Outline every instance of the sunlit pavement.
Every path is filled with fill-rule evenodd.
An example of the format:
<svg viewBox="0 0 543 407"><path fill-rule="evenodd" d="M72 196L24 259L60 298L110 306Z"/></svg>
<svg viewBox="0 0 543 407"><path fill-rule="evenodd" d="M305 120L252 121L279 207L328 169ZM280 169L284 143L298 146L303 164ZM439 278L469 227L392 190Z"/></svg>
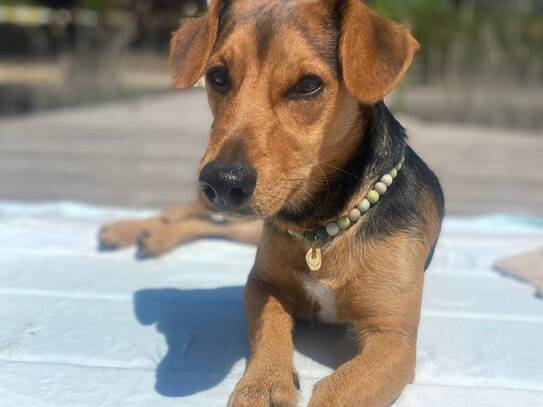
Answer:
<svg viewBox="0 0 543 407"><path fill-rule="evenodd" d="M149 212L108 209L76 204L12 205L0 204L0 391L0 406L74 407L91 406L223 406L243 370L247 352L246 329L241 292L255 252L253 247L212 240L201 241L181 248L160 260L136 262L133 250L110 253L96 253L95 235L100 225L109 220L129 216L149 216ZM508 407L513 406L536 407L543 406L543 301L534 297L534 288L498 274L490 268L497 258L522 252L543 244L542 222L496 216L466 220L448 217L432 265L425 277L424 301L418 347L417 378L393 407ZM301 407L309 399L313 384L355 354L355 347L345 329L297 324L295 336L295 363L301 377Z"/></svg>
<svg viewBox="0 0 543 407"><path fill-rule="evenodd" d="M0 120L0 199L31 201L69 200L100 204L136 207L163 207L186 201L194 196L197 164L206 145L211 120L204 91L200 88L181 93L89 107L83 107ZM448 214L478 214L490 212L521 213L543 216L543 172L538 171L543 153L543 134L448 124L429 124L410 118L400 117L402 124L407 128L411 144L438 174L445 188Z"/></svg>

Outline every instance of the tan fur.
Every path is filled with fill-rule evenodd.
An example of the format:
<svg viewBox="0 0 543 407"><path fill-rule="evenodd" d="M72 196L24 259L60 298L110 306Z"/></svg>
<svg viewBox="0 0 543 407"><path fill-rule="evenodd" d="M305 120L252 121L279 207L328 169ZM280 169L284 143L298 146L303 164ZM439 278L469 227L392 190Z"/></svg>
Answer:
<svg viewBox="0 0 543 407"><path fill-rule="evenodd" d="M200 202L196 201L185 205L168 209L158 216L147 219L135 220L136 219L116 221L103 227L100 232L98 238L101 248L105 250L114 250L129 247L135 244L138 246L138 257L156 257L167 253L180 245L203 238L217 237L256 245L259 241L262 229L261 221L242 221L235 219L228 219L224 222L213 221L210 217L212 213L203 207Z"/></svg>
<svg viewBox="0 0 543 407"><path fill-rule="evenodd" d="M344 67L344 79L349 90L361 101L370 104L380 101L397 86L408 69L419 46L417 42L404 26L379 17L359 0L349 0L347 7L352 11L347 12L343 30L343 38L340 44L340 53L342 60L349 61ZM375 35L377 31L379 38Z"/></svg>
<svg viewBox="0 0 543 407"><path fill-rule="evenodd" d="M251 203L255 217L265 219L255 262L245 289L245 296L251 351L245 374L230 397L229 407L296 406L297 396L294 380L292 331L295 318L313 320L321 307L304 290L303 280L308 274L304 255L309 248L284 232L289 228L303 229L318 226L311 224L291 224L277 220L273 215L281 208L295 209L353 155L352 147L366 126L363 106L379 101L396 86L408 68L418 45L404 27L377 16L358 0L346 0L339 50L344 80L339 82L331 70L295 29L278 24L264 60L259 60L254 24L236 24L236 17L249 15L258 7L283 7L304 22L317 40L321 34L317 18L327 15L337 0L282 2L255 0L239 0L232 3L232 33L225 39L217 38L217 13L223 2L215 0L208 15L188 23L175 34L172 44L173 80L180 89L190 86L209 68L227 61L233 87L227 97L207 88L214 119L209 146L201 162L201 168L211 161L224 159L235 153L232 148L236 141L243 140L245 161L258 170L258 181ZM352 324L359 344L360 353L317 384L309 405L313 407L382 407L392 402L413 379L425 262L439 232L439 213L432 200L420 197L427 220L423 230L400 232L383 238L361 241L354 237L354 229L339 236L323 251L323 269L310 275L314 281L325 284L333 295L338 322ZM181 242L208 234L249 241L260 235L261 223L254 222L217 225L209 221L205 209L194 216L175 216L166 234L161 217L142 222L117 224L104 230L102 237L109 244L126 245L141 237L144 229L151 228L151 236L157 241L147 248L156 255ZM300 103L286 102L282 96L298 77L308 71L319 75L326 83L325 94L317 99ZM371 185L367 182L352 202L359 200ZM355 229L364 228L364 217ZM162 237L153 235L156 227Z"/></svg>

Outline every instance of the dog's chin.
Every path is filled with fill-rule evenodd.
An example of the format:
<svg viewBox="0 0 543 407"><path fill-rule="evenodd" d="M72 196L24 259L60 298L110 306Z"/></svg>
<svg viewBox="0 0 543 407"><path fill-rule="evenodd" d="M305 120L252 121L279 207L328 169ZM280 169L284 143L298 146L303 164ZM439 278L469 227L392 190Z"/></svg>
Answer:
<svg viewBox="0 0 543 407"><path fill-rule="evenodd" d="M266 216L262 216L258 210L252 206L248 205L249 206L244 206L240 208L223 210L222 213L235 218L246 220L255 220L262 219Z"/></svg>
<svg viewBox="0 0 543 407"><path fill-rule="evenodd" d="M211 202L199 193L198 199L202 206L211 212L220 215L228 216L229 217L247 220L253 220L262 219L266 216L258 208L254 206L249 202L247 204L240 207L236 207L218 206Z"/></svg>
<svg viewBox="0 0 543 407"><path fill-rule="evenodd" d="M249 203L242 207L234 209L225 210L221 211L222 214L236 218L246 220L263 220L272 217L281 209L280 205L269 207L264 207L260 206L255 203Z"/></svg>

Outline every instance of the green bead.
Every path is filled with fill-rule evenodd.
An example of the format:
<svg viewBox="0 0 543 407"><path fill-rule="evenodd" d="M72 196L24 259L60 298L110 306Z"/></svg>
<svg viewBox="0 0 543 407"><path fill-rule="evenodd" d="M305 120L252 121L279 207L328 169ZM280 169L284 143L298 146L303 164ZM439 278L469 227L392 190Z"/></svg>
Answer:
<svg viewBox="0 0 543 407"><path fill-rule="evenodd" d="M348 229L351 225L351 221L348 216L343 216L337 220L337 223L340 229L344 230Z"/></svg>
<svg viewBox="0 0 543 407"><path fill-rule="evenodd" d="M393 181L393 179L391 175L390 174L386 174L381 178L381 182L382 182L388 187L390 187L392 185Z"/></svg>
<svg viewBox="0 0 543 407"><path fill-rule="evenodd" d="M380 194L378 195L383 195L385 194L387 190L387 186L382 182L378 182L374 187L374 189Z"/></svg>
<svg viewBox="0 0 543 407"><path fill-rule="evenodd" d="M351 210L348 215L349 218L353 223L358 221L361 217L361 211L357 208L355 208Z"/></svg>
<svg viewBox="0 0 543 407"><path fill-rule="evenodd" d="M328 224L327 224L326 228L327 232L330 236L337 236L340 232L341 231L337 223L336 222L332 222Z"/></svg>
<svg viewBox="0 0 543 407"><path fill-rule="evenodd" d="M368 211L371 205L368 199L364 199L360 204L358 207L358 208L362 214Z"/></svg>
<svg viewBox="0 0 543 407"><path fill-rule="evenodd" d="M393 168L389 173L393 179L396 178L396 177L398 173L397 169L395 168Z"/></svg>
<svg viewBox="0 0 543 407"><path fill-rule="evenodd" d="M310 231L308 231L304 233L304 238L309 241L314 241L316 236L314 232Z"/></svg>
<svg viewBox="0 0 543 407"><path fill-rule="evenodd" d="M304 233L299 231L293 231L293 236L300 240L303 240L304 238Z"/></svg>
<svg viewBox="0 0 543 407"><path fill-rule="evenodd" d="M321 228L317 230L316 234L318 239L320 240L324 240L328 238L328 233L326 229L327 228Z"/></svg>
<svg viewBox="0 0 543 407"><path fill-rule="evenodd" d="M367 200L373 205L377 203L378 202L380 197L379 193L375 190L371 190L368 194L367 196Z"/></svg>

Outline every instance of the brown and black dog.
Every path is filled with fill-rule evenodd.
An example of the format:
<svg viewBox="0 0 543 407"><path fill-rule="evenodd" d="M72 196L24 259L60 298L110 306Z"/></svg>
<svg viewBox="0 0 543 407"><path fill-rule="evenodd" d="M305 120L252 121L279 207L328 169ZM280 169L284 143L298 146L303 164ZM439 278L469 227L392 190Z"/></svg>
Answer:
<svg viewBox="0 0 543 407"><path fill-rule="evenodd" d="M251 349L245 373L229 399L229 406L296 406L297 399L292 332L296 318L351 325L359 343L359 354L316 385L309 406L318 407L384 406L396 399L404 387L413 380L424 271L430 260L439 234L444 210L443 195L437 178L407 144L404 130L384 105L383 98L396 87L408 69L418 45L405 27L376 15L359 0L213 0L208 14L187 22L173 35L171 55L174 85L179 89L189 88L205 74L210 105L214 117L209 146L200 165L200 203L170 210L151 220L119 222L103 229L100 237L105 247L121 247L139 241L141 255L158 255L187 240L210 235L251 242L259 240L256 259L244 290ZM319 271L309 271L305 258L311 242L291 236L292 232L315 230L354 209L375 185L404 158L406 162L387 192L351 227L333 238L328 238L322 248L322 265ZM221 224L207 219L211 210L250 221L234 221Z"/></svg>

